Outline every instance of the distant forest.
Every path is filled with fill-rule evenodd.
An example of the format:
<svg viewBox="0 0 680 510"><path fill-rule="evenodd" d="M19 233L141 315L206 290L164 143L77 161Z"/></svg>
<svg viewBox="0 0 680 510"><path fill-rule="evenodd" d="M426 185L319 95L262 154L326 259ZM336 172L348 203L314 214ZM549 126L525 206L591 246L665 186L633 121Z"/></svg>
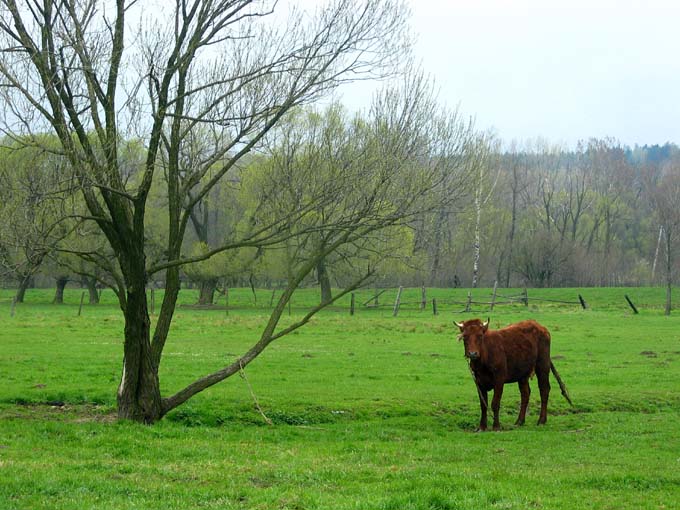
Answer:
<svg viewBox="0 0 680 510"><path fill-rule="evenodd" d="M677 248L677 227L680 220L680 195L677 190L680 171L680 151L676 144L625 147L610 139L591 139L568 151L542 142L497 153L491 160L482 182L481 199L466 210L456 212L442 210L429 227L420 228L416 250L422 252L427 263L409 283L425 282L437 286L474 286L475 281L484 286L491 286L496 281L503 286L555 287L566 286L634 286L666 283L668 269L674 272L679 268L672 254ZM479 250L478 275L473 259Z"/></svg>
<svg viewBox="0 0 680 510"><path fill-rule="evenodd" d="M371 284L379 287L425 285L439 287L516 286L538 287L666 285L678 270L678 260L673 256L678 247L677 233L680 228L680 148L674 144L626 147L611 139L593 139L579 143L573 151L541 141L499 150L500 144L487 136L477 147L476 163L468 165L452 194L456 195L429 207L359 249L338 250L321 261L301 285L320 285L322 293L346 285L357 268L375 266L376 272ZM87 268L86 257L69 257L69 251L83 251L83 245L106 251L106 244L92 232L67 233L47 244L49 219L63 213L64 199L60 199L59 212L41 203L55 181L44 176L62 164L44 153L27 158L23 150L3 158L4 168L26 168L25 172L3 172L6 197L0 245L4 287L54 286L56 281L59 293L67 283L90 287L92 300L106 280L99 263L96 271ZM252 185L253 178L277 162L282 150L279 146L257 152L229 179L217 185L209 195L195 206L183 250L187 256L203 254L223 242L246 221L252 221L252 210L260 210L262 201L276 202L262 196L262 189ZM285 285L288 259L302 260L309 246L290 240L268 247L234 249L201 262L184 266L181 275L184 287L201 287L201 302L211 303L219 290L230 286L279 287ZM147 222L147 237L162 260L164 232L163 217L153 212L165 208L165 197L152 193L151 208ZM144 148L131 142L127 147L130 183L135 181L135 165L143 160Z"/></svg>

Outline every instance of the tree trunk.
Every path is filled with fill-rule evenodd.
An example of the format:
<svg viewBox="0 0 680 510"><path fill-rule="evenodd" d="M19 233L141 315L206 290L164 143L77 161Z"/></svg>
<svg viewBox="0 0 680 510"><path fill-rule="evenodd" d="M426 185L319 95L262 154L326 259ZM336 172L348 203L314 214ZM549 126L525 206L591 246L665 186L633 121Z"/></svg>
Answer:
<svg viewBox="0 0 680 510"><path fill-rule="evenodd" d="M99 293L96 287L96 280L93 278L88 278L84 278L84 282L88 290L89 298L89 304L99 304Z"/></svg>
<svg viewBox="0 0 680 510"><path fill-rule="evenodd" d="M129 285L128 289L126 306L124 311L125 321L125 337L124 348L123 371L117 397L119 419L127 419L148 424L156 422L162 417L160 390L157 370L152 360L150 338L150 322L144 282L141 278L135 285Z"/></svg>
<svg viewBox="0 0 680 510"><path fill-rule="evenodd" d="M481 218L483 203L482 192L483 194L482 188L484 180L483 175L483 169L480 165L479 174L479 180L476 185L474 204L475 208L475 224L473 250L473 267L471 287L476 288L478 284L480 259L481 253Z"/></svg>
<svg viewBox="0 0 680 510"><path fill-rule="evenodd" d="M659 231L653 263L651 273L651 279L653 285L654 281L659 251L663 235L663 226L660 226Z"/></svg>
<svg viewBox="0 0 680 510"><path fill-rule="evenodd" d="M671 251L672 247L671 245L672 241L671 230L670 228L666 228L666 281L667 285L666 290L666 294L665 315L669 316L671 312L672 284L672 260Z"/></svg>
<svg viewBox="0 0 680 510"><path fill-rule="evenodd" d="M513 263L513 250L517 216L517 195L516 188L513 186L512 201L512 205L511 224L508 239L508 251L506 267L506 271L504 276L505 282L505 287L509 289L510 281L511 267Z"/></svg>
<svg viewBox="0 0 680 510"><path fill-rule="evenodd" d="M15 303L24 303L25 293L27 289L31 283L32 275L27 275L22 278L17 291L15 298Z"/></svg>
<svg viewBox="0 0 680 510"><path fill-rule="evenodd" d="M607 287L611 285L609 272L610 262L609 262L611 250L612 238L612 223L610 211L608 207L605 211L605 229L604 248L601 273L601 287Z"/></svg>
<svg viewBox="0 0 680 510"><path fill-rule="evenodd" d="M480 256L481 234L480 236L481 210L481 203L476 200L476 218L473 249L473 273L471 287L476 289L478 282Z"/></svg>
<svg viewBox="0 0 680 510"><path fill-rule="evenodd" d="M432 254L432 264L430 272L430 285L436 285L440 282L439 276L441 259L440 257L440 253L442 241L444 220L446 219L444 210L442 209L437 216L434 232L434 236Z"/></svg>
<svg viewBox="0 0 680 510"><path fill-rule="evenodd" d="M214 301L214 296L216 291L217 285L217 278L211 278L209 279L201 280L199 286L200 290L198 304L201 305L212 305Z"/></svg>
<svg viewBox="0 0 680 510"><path fill-rule="evenodd" d="M69 281L67 277L59 277L56 281L56 288L55 295L53 300L53 304L63 304L64 291L65 287Z"/></svg>
<svg viewBox="0 0 680 510"><path fill-rule="evenodd" d="M331 283L328 271L326 267L325 261L322 257L319 261L317 265L317 275L320 287L321 293L321 303L325 303L331 301L332 299Z"/></svg>
<svg viewBox="0 0 680 510"><path fill-rule="evenodd" d="M439 247L439 238L435 238L435 246L433 252L432 263L431 267L429 284L432 286L438 286L439 281L437 278L439 271L440 262Z"/></svg>

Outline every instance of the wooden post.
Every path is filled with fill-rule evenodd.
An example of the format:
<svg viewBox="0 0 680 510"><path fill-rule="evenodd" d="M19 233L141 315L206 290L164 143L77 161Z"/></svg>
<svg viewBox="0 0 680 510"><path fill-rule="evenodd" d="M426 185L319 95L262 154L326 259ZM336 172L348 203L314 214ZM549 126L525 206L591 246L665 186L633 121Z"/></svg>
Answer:
<svg viewBox="0 0 680 510"><path fill-rule="evenodd" d="M472 300L471 291L468 291L467 301L466 305L465 312L470 312L471 308L471 304Z"/></svg>
<svg viewBox="0 0 680 510"><path fill-rule="evenodd" d="M635 315L639 313L637 309L633 303L630 299L628 295L624 295L625 298L629 305L632 309Z"/></svg>
<svg viewBox="0 0 680 510"><path fill-rule="evenodd" d="M272 294L270 300L270 308L273 308L273 303L275 296L276 290L275 288L272 292Z"/></svg>
<svg viewBox="0 0 680 510"><path fill-rule="evenodd" d="M528 306L528 294L526 286L523 291L523 298L524 304L527 308Z"/></svg>
<svg viewBox="0 0 680 510"><path fill-rule="evenodd" d="M424 285L423 285L421 289L421 300L420 309L421 311L425 309L427 300L426 297L426 289Z"/></svg>
<svg viewBox="0 0 680 510"><path fill-rule="evenodd" d="M10 317L14 317L15 313L16 303L16 296L13 296L11 304L10 313Z"/></svg>
<svg viewBox="0 0 680 510"><path fill-rule="evenodd" d="M81 315L83 305L85 293L84 290L81 294L80 305L79 304L78 317L82 316Z"/></svg>
<svg viewBox="0 0 680 510"><path fill-rule="evenodd" d="M492 299L490 305L490 311L494 311L493 310L495 303L497 292L497 280L495 280L493 290Z"/></svg>
<svg viewBox="0 0 680 510"><path fill-rule="evenodd" d="M376 285L375 289L374 306L377 307L379 306L379 295L383 292L379 293Z"/></svg>
<svg viewBox="0 0 680 510"><path fill-rule="evenodd" d="M581 305L584 310L587 309L587 304L584 299L579 293L578 296Z"/></svg>
<svg viewBox="0 0 680 510"><path fill-rule="evenodd" d="M400 304L401 295L403 288L401 285L398 290L397 296L395 302L393 310L393 316L396 317L398 313Z"/></svg>
<svg viewBox="0 0 680 510"><path fill-rule="evenodd" d="M353 316L355 312L355 293L351 293L350 308L350 315Z"/></svg>
<svg viewBox="0 0 680 510"><path fill-rule="evenodd" d="M432 299L433 315L437 316L436 315L438 314L437 307L437 303L435 298Z"/></svg>
<svg viewBox="0 0 680 510"><path fill-rule="evenodd" d="M151 288L151 314L154 315L155 313L155 292L154 288Z"/></svg>
<svg viewBox="0 0 680 510"><path fill-rule="evenodd" d="M226 286L225 288L224 294L225 296L225 315L228 316L229 316L229 290Z"/></svg>

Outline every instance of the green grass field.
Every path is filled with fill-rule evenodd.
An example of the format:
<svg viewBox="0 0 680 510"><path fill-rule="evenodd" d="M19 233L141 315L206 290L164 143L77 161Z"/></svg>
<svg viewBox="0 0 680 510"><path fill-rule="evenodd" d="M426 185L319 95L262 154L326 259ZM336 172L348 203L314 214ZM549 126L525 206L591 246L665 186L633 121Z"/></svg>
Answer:
<svg viewBox="0 0 680 510"><path fill-rule="evenodd" d="M68 289L65 305L49 305L53 292L32 290L10 318L11 291L0 291L0 509L187 509L191 508L264 509L680 509L680 310L663 317L663 288L529 290L529 306L505 305L489 314L487 306L475 305L475 313L460 313L467 289L427 291L441 303L439 316L419 309L420 289L405 289L399 317L391 317L395 291L381 295L379 308L363 308L373 291L358 293L356 315L349 317L349 297L313 319L309 325L272 345L246 369L247 380L236 376L202 393L152 427L115 421L115 394L122 361L122 317L109 290L98 307L85 305L79 318L80 290ZM506 386L501 409L502 432L474 433L479 417L478 399L451 321L491 315L492 328L530 317L551 329L553 357L575 403L570 409L553 378L547 426L537 428L538 390L534 379L527 426L513 427L520 398L516 385ZM161 367L161 384L165 395L228 363L256 339L267 317L272 291L259 290L256 304L249 289L230 292L230 309L199 310L179 306ZM287 322L300 317L317 296L315 290L297 293ZM590 308L537 300L541 298L575 301L580 291ZM182 291L181 302L188 305L197 299L193 291ZM634 316L622 295L628 294L641 311ZM475 300L489 300L489 288L474 291ZM273 426L254 407L253 392Z"/></svg>

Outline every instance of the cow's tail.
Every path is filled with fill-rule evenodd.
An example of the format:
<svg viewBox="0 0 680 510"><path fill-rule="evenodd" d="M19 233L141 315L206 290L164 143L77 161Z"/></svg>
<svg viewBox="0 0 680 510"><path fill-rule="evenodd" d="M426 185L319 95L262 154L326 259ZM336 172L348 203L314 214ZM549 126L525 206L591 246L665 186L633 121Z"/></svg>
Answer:
<svg viewBox="0 0 680 510"><path fill-rule="evenodd" d="M555 366L551 360L550 368L558 383L562 394L569 403L569 404L573 406L573 403L569 396L568 391L557 370Z"/></svg>

